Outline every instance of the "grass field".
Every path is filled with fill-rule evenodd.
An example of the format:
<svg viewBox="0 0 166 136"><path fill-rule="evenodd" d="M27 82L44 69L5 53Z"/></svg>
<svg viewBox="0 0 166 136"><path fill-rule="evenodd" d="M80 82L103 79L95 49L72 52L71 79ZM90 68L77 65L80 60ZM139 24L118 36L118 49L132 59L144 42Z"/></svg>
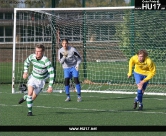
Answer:
<svg viewBox="0 0 166 136"><path fill-rule="evenodd" d="M0 84L0 125L14 126L18 125L25 126L27 125L32 126L40 126L44 125L49 126L73 126L84 126L122 126L120 125L129 126L147 126L151 125L158 126L166 126L166 100L165 96L149 96L145 95L143 100L144 104L144 111L133 110L133 100L136 95L112 94L88 93L82 93L83 102L78 103L77 100L76 93L72 92L71 95L72 102L65 102L65 93L54 93L50 94L46 93L40 93L39 97L34 101L33 112L34 116L30 117L27 116L27 111L26 102L20 105L18 103L19 99L24 95L22 94L11 94L11 85L6 85ZM62 136L66 135L77 136L75 135L84 136L88 135L91 136L141 136L165 136L166 132L103 132L40 132L0 132L0 136L57 136L55 135Z"/></svg>

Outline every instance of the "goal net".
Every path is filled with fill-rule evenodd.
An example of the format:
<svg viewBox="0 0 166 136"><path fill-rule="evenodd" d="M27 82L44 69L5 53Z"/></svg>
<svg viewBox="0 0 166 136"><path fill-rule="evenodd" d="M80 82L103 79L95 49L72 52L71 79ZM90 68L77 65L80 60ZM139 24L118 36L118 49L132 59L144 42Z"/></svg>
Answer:
<svg viewBox="0 0 166 136"><path fill-rule="evenodd" d="M165 87L166 81L166 71L165 67L166 59L166 45L165 47L166 40L165 36L166 32L166 12L156 10L150 11L134 10L134 7L112 7L106 8L101 8L46 8L35 8L37 9L29 8L14 8L14 30L13 47L12 92L13 94L19 92L19 83L26 83L27 81L22 79L23 69L23 63L28 56L34 52L34 48L37 43L41 43L45 45L46 49L45 54L51 61L55 70L55 82L53 87L55 92L64 91L64 85L63 70L61 65L57 59L57 52L60 47L61 49L61 39L68 39L70 45L76 48L82 57L82 62L80 66L80 79L82 92L92 92L115 93L135 93L137 88L133 76L129 79L127 78L128 68L128 62L131 56L136 54L139 49L145 49L148 51L149 55L155 63L157 68L157 73L150 81L145 93L146 94L164 95L166 91ZM29 73L31 73L32 67L29 68ZM47 87L47 83L44 90L45 91Z"/></svg>

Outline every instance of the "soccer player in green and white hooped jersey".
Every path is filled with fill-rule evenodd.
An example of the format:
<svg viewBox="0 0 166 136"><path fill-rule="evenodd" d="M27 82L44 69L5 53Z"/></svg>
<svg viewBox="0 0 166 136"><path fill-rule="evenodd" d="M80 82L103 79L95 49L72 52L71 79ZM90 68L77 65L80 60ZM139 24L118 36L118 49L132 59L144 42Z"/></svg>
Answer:
<svg viewBox="0 0 166 136"><path fill-rule="evenodd" d="M31 54L24 62L24 70L23 77L25 80L28 76L28 68L32 62L33 68L31 75L29 77L27 85L28 85L28 95L24 95L24 97L20 99L19 104L24 103L22 102L27 101L28 112L28 116L32 116L32 108L33 102L44 87L45 83L45 81L49 76L49 86L47 92L50 93L53 91L52 86L53 86L54 78L54 70L51 63L47 57L45 56L44 55L45 48L44 45L40 44L37 44L35 50L35 54Z"/></svg>

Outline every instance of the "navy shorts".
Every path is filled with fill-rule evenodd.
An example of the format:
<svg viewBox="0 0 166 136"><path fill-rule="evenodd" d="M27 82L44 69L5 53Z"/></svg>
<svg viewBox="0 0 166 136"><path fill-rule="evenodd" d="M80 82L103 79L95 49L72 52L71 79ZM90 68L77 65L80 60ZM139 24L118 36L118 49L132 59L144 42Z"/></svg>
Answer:
<svg viewBox="0 0 166 136"><path fill-rule="evenodd" d="M140 74L139 74L135 72L134 71L134 75L136 84L139 84L140 82L141 81L147 77L147 76ZM148 80L147 82L145 82L142 89L145 90L148 84Z"/></svg>

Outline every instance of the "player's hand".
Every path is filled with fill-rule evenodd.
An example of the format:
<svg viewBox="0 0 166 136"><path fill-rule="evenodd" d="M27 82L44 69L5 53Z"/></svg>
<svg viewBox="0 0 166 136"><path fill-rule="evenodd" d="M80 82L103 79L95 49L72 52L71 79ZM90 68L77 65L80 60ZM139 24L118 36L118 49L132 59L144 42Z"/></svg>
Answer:
<svg viewBox="0 0 166 136"><path fill-rule="evenodd" d="M79 65L76 65L75 69L78 71L79 69Z"/></svg>
<svg viewBox="0 0 166 136"><path fill-rule="evenodd" d="M28 77L28 73L26 72L24 72L23 77L23 79L26 79Z"/></svg>
<svg viewBox="0 0 166 136"><path fill-rule="evenodd" d="M64 51L66 52L63 52L63 56L66 57L68 56L68 51Z"/></svg>
<svg viewBox="0 0 166 136"><path fill-rule="evenodd" d="M142 81L138 84L137 85L139 90L142 90L142 88L145 82L143 81Z"/></svg>
<svg viewBox="0 0 166 136"><path fill-rule="evenodd" d="M127 77L130 78L132 76L128 74L127 73Z"/></svg>
<svg viewBox="0 0 166 136"><path fill-rule="evenodd" d="M53 91L52 87L49 87L47 90L48 93L52 93Z"/></svg>

